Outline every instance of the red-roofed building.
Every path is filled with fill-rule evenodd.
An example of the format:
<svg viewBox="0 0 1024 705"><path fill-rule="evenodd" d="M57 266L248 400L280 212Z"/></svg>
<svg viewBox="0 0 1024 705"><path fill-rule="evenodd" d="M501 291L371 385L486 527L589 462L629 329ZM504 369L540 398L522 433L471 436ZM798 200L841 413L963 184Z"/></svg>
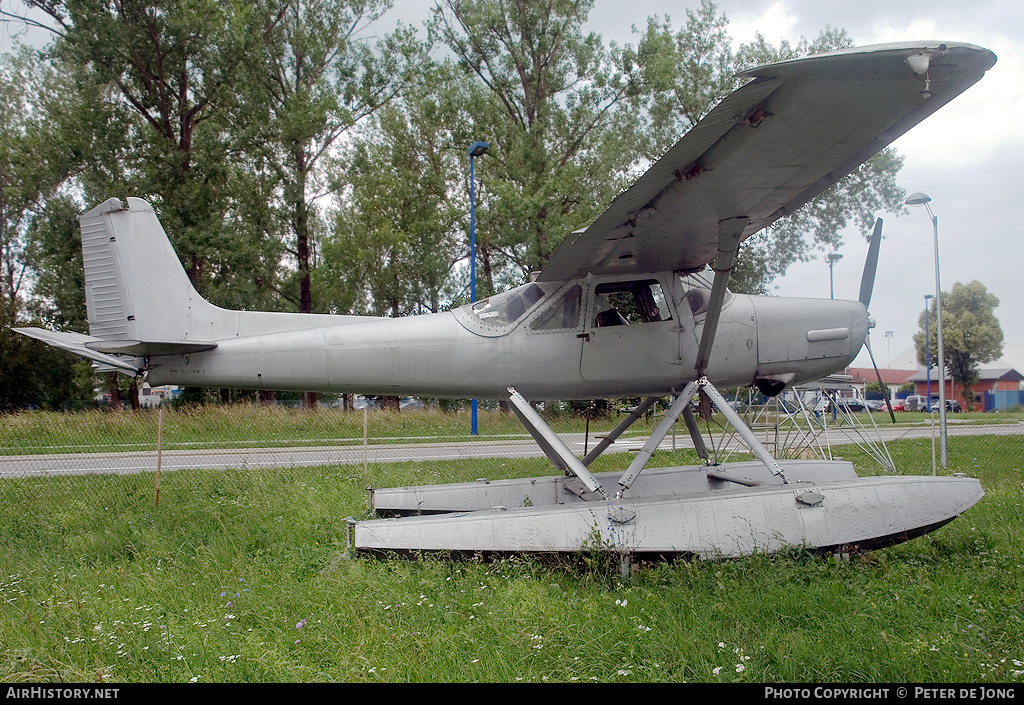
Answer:
<svg viewBox="0 0 1024 705"><path fill-rule="evenodd" d="M900 387L909 381L916 374L918 370L902 370L883 368L879 368L877 375L874 368L860 368L852 367L847 369L846 373L853 377L853 384L859 388L863 394L865 384L877 382L880 375L884 384L888 387L889 394L892 398Z"/></svg>
<svg viewBox="0 0 1024 705"><path fill-rule="evenodd" d="M1021 390L1024 376L1014 368L1009 367L979 368L979 381L972 386L973 409L988 411L1002 406L997 397L997 393L1014 394L1013 398L1008 401L1008 405L1015 405L1019 402L1016 393ZM931 373L930 386L924 370L916 371L909 380L915 384L915 394L927 395L929 386L932 399L938 399L938 371L933 369ZM945 398L958 400L963 408L967 409L963 386L959 384L954 384L947 376L945 392Z"/></svg>

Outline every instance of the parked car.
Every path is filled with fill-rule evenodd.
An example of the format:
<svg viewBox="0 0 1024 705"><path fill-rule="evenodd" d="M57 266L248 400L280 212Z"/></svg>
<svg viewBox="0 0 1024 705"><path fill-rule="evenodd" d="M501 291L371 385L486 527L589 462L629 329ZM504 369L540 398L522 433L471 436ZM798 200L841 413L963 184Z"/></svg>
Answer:
<svg viewBox="0 0 1024 705"><path fill-rule="evenodd" d="M962 411L959 401L946 399L945 402L947 412L958 413ZM931 407L931 411L936 412L940 411L941 407L939 402L935 402Z"/></svg>
<svg viewBox="0 0 1024 705"><path fill-rule="evenodd" d="M905 411L927 411L930 407L928 400L925 396L916 395L914 396L908 396L905 400Z"/></svg>
<svg viewBox="0 0 1024 705"><path fill-rule="evenodd" d="M867 407L864 400L857 397L837 397L834 402L836 407L843 410L853 412L859 412L864 411Z"/></svg>
<svg viewBox="0 0 1024 705"><path fill-rule="evenodd" d="M901 399L891 399L889 407L885 407L883 403L883 411L887 413L890 409L894 412L901 412L905 411L905 400Z"/></svg>
<svg viewBox="0 0 1024 705"><path fill-rule="evenodd" d="M884 400L877 400L869 399L864 401L868 409L869 409L873 412L882 412L885 404Z"/></svg>

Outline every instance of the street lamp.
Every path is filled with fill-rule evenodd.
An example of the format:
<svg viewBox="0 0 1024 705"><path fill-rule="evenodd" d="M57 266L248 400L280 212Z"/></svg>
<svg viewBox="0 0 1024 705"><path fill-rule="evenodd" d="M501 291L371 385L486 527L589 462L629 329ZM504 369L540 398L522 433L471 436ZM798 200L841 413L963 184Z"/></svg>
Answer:
<svg viewBox="0 0 1024 705"><path fill-rule="evenodd" d="M475 188L474 159L484 155L489 148L489 143L482 141L475 141L469 145L467 150L470 160L470 215L471 219L470 228L470 258L471 262L470 283L471 303L476 303L476 277L475 234ZM474 398L471 402L471 435L478 435L478 400Z"/></svg>
<svg viewBox="0 0 1024 705"><path fill-rule="evenodd" d="M947 429L946 423L944 346L943 335L939 258L938 221L929 204L931 199L928 195L918 192L907 197L905 204L913 206L924 205L932 221L933 227L935 267L935 293L937 317L937 361L939 396L940 434L940 455L942 468L948 467Z"/></svg>
<svg viewBox="0 0 1024 705"><path fill-rule="evenodd" d="M894 335L894 331L885 331L885 337L887 341L887 353L888 357L887 368L891 368L891 339Z"/></svg>
<svg viewBox="0 0 1024 705"><path fill-rule="evenodd" d="M834 300L833 268L834 263L843 258L843 255L838 253L831 253L826 256L829 262L830 278L830 298Z"/></svg>

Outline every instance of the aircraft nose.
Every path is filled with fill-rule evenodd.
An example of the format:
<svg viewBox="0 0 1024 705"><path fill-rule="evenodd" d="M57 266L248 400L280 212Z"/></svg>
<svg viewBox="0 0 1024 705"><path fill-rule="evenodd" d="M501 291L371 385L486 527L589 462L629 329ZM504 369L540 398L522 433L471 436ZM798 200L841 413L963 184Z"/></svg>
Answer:
<svg viewBox="0 0 1024 705"><path fill-rule="evenodd" d="M854 301L854 306L851 312L851 357L847 365L855 359L868 338L869 331L876 327L877 323L869 314L863 304Z"/></svg>
<svg viewBox="0 0 1024 705"><path fill-rule="evenodd" d="M868 335L870 320L865 307L858 301L808 299L792 299L777 297L756 297L755 302L757 324L758 350L757 378L768 380L776 379L787 385L814 380L843 369L858 355Z"/></svg>

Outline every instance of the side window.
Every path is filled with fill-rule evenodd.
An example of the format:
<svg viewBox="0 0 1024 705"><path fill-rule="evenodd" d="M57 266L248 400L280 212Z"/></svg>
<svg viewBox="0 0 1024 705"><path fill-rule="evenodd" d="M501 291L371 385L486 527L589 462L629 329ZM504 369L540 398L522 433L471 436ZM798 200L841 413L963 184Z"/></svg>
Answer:
<svg viewBox="0 0 1024 705"><path fill-rule="evenodd" d="M551 307L534 321L531 327L534 330L548 330L571 329L576 328L579 322L579 318L582 290L580 285L575 285Z"/></svg>
<svg viewBox="0 0 1024 705"><path fill-rule="evenodd" d="M596 309L593 324L596 328L614 325L627 325L671 320L671 313L661 283L656 280L642 280L638 281L617 282L598 285L595 294Z"/></svg>
<svg viewBox="0 0 1024 705"><path fill-rule="evenodd" d="M713 274L707 266L705 269L680 276L680 281L682 288L685 293L684 302L690 309L695 318L700 317L708 311L713 283ZM728 304L734 296L732 292L726 290L724 304Z"/></svg>

